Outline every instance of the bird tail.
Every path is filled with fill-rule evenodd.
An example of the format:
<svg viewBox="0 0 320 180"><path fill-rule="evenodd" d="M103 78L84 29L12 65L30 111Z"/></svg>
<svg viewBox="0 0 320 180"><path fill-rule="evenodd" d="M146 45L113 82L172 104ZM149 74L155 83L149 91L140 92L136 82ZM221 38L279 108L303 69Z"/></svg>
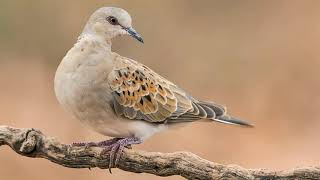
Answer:
<svg viewBox="0 0 320 180"><path fill-rule="evenodd" d="M246 121L233 117L226 115L222 115L224 116L217 117L213 119L212 120L222 123L234 125L238 125L246 127L254 127L253 125Z"/></svg>
<svg viewBox="0 0 320 180"><path fill-rule="evenodd" d="M226 107L223 106L215 103L209 102L205 102L202 101L195 103L200 106L205 112L204 114L206 114L205 119L212 120L218 122L227 124L238 125L246 127L253 127L253 125L244 120L243 120L233 117L227 115L227 111Z"/></svg>
<svg viewBox="0 0 320 180"><path fill-rule="evenodd" d="M212 102L209 102L199 101L196 100L192 102L193 108L193 109L175 118L171 119L170 120L171 123L184 122L190 122L200 120L205 120L206 122L210 121L214 121L226 124L237 125L239 125L245 127L253 127L253 125L249 123L248 122L234 117L228 116L226 110L227 112L226 107L223 106Z"/></svg>

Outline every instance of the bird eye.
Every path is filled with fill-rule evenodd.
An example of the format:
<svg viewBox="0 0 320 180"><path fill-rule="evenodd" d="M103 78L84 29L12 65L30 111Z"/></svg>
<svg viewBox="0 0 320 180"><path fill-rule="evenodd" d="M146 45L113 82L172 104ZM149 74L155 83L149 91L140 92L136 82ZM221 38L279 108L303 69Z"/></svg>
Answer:
<svg viewBox="0 0 320 180"><path fill-rule="evenodd" d="M114 25L118 25L119 24L117 19L114 17L113 16L109 16L107 19L110 24Z"/></svg>

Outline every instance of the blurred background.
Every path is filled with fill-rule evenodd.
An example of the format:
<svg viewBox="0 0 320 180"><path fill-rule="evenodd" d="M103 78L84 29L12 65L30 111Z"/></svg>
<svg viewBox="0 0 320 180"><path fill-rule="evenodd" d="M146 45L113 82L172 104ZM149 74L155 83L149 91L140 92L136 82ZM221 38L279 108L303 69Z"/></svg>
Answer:
<svg viewBox="0 0 320 180"><path fill-rule="evenodd" d="M18 127L33 127L66 143L81 141L98 141L106 138L86 128L62 109L55 98L53 87L53 80L56 68L68 50L72 47L91 13L101 6L115 6L124 8L132 15L134 27L143 35L146 44L141 44L128 37L118 38L113 44L113 50L123 55L140 61L185 89L195 97L205 100L211 100L228 106L229 112L235 116L250 120L257 127L249 129L217 124L195 123L181 129L156 135L144 143L134 147L148 151L172 152L177 151L190 151L211 161L226 164L237 164L247 168L268 168L278 170L309 165L319 165L320 137L320 81L319 77L320 59L320 0L269 0L259 1L251 0L235 1L231 0L217 1L156 0L152 1L142 0L131 1L123 0L57 0L53 1L47 0L0 0L0 125L8 125ZM1 179L30 179L39 180L45 178L49 180L74 178L78 180L127 179L162 179L153 175L143 174L134 174L114 169L111 176L107 170L93 169L70 169L59 166L42 159L31 159L17 155L7 147L0 147L0 169ZM167 179L182 179L176 176Z"/></svg>

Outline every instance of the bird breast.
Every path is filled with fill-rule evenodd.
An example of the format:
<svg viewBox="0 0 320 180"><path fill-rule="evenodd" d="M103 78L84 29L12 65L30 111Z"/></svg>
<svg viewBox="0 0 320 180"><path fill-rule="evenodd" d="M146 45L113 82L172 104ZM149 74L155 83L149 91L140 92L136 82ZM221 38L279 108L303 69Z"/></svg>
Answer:
<svg viewBox="0 0 320 180"><path fill-rule="evenodd" d="M58 68L55 77L55 92L58 100L66 110L70 112L78 119L85 121L99 119L107 113L111 115L110 108L111 92L106 80L111 70L112 65L111 58L112 54L98 49L104 47L93 41L91 42L87 40L82 40L76 44L67 54L63 59Z"/></svg>

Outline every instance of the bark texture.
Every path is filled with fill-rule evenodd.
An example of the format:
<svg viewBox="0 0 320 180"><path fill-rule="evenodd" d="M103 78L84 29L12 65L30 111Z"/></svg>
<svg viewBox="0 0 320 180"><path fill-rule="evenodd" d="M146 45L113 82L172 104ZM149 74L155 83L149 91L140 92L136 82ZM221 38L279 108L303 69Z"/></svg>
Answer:
<svg viewBox="0 0 320 180"><path fill-rule="evenodd" d="M117 168L134 173L148 173L160 176L164 176L179 175L187 179L243 179L247 180L260 179L320 179L320 167L304 167L281 171L273 171L265 169L246 169L236 165L224 165L208 161L188 152L161 153L157 152L146 152L138 150L126 149L122 155ZM70 145L63 144L53 138L47 137L39 131L31 128L16 128L5 126L0 126L0 146L4 145L8 145L17 153L24 156L36 158L44 158L54 163L71 168L93 168L97 167L103 169L108 169L109 158L109 154L100 155L102 149L97 147L74 147Z"/></svg>

